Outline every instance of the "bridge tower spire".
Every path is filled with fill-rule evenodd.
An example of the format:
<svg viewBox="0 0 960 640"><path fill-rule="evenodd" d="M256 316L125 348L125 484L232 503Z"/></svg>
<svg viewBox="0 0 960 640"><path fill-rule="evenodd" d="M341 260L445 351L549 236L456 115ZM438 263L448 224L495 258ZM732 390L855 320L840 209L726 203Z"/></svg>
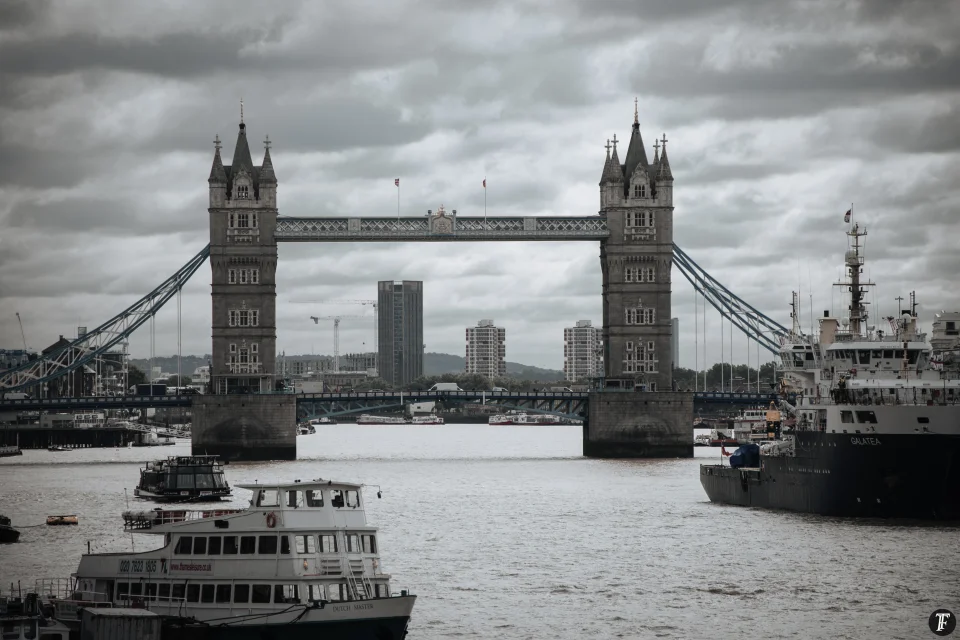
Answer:
<svg viewBox="0 0 960 640"><path fill-rule="evenodd" d="M659 146L658 163L649 165L640 130L637 104L625 165L613 172L608 161L601 184L601 215L607 218L610 236L601 242L601 261L603 292L603 343L606 386L651 391L672 391L671 312L671 269L673 250L673 225L672 180L664 146ZM611 193L614 172L620 175L616 197Z"/></svg>

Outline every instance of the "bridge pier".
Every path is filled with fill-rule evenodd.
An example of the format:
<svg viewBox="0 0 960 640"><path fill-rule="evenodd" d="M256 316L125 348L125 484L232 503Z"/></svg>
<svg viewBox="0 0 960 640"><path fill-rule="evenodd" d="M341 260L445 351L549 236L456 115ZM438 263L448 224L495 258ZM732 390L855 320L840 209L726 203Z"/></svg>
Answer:
<svg viewBox="0 0 960 640"><path fill-rule="evenodd" d="M220 456L223 460L239 461L296 460L296 397L291 394L244 394L240 395L219 395L193 396L192 453L196 455L210 454Z"/></svg>
<svg viewBox="0 0 960 640"><path fill-rule="evenodd" d="M693 393L662 392L601 391L590 393L588 415L583 424L583 455L587 457L608 458L646 458L693 457Z"/></svg>

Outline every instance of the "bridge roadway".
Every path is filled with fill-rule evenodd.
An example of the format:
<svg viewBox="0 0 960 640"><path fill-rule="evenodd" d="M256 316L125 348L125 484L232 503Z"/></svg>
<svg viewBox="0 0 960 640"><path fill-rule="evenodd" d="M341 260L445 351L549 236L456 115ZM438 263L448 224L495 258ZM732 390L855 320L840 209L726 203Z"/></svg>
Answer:
<svg viewBox="0 0 960 640"><path fill-rule="evenodd" d="M589 392L503 392L481 391L404 391L400 392L348 392L305 394L297 394L298 414L312 417L344 415L403 407L406 403L441 402L449 405L470 402L484 402L498 405L505 410L515 409L578 418L587 407ZM101 410L116 409L178 407L191 407L193 395L79 397L44 399L0 399L0 412ZM765 404L777 398L775 394L715 392L699 392L694 394L694 402L702 404ZM621 393L618 391L603 391L603 393Z"/></svg>

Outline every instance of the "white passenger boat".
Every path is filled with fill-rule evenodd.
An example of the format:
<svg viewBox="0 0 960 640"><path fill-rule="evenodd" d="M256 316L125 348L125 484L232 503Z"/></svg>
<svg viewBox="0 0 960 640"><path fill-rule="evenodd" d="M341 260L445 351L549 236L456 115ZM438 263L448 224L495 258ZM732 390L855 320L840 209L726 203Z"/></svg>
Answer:
<svg viewBox="0 0 960 640"><path fill-rule="evenodd" d="M402 417L386 416L382 416L363 414L356 420L356 424L361 425L378 425L382 424L387 425L398 425L407 424L407 420Z"/></svg>
<svg viewBox="0 0 960 640"><path fill-rule="evenodd" d="M444 418L434 415L426 415L424 416L416 416L412 418L412 424L417 425L441 425L445 424Z"/></svg>
<svg viewBox="0 0 960 640"><path fill-rule="evenodd" d="M186 624L178 638L192 637L191 628L203 638L246 638L403 639L415 600L406 590L391 594L391 576L381 570L377 529L367 524L360 485L319 479L305 482L236 485L254 492L249 507L243 509L127 511L123 515L126 531L164 536L162 547L148 552L84 554L73 578L75 599L108 601L117 606L142 606L163 616L168 624Z"/></svg>

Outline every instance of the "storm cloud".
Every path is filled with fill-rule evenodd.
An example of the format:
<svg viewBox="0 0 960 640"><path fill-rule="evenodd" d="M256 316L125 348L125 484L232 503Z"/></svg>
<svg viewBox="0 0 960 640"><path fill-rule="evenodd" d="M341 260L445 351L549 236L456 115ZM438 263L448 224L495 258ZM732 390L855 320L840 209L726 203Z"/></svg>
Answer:
<svg viewBox="0 0 960 640"><path fill-rule="evenodd" d="M0 6L0 348L22 345L14 312L22 316L30 348L42 348L82 326L97 326L164 280L208 243L206 197L214 135L223 139L229 163L242 99L255 162L262 158L261 140L270 135L281 216L396 215L398 176L403 215L422 215L441 204L465 214L512 215L595 215L606 139L628 137L636 96L645 141L667 134L675 182L675 242L738 295L786 325L791 291L801 291L805 325L827 308L843 313L831 283L840 275L845 210L868 227L867 258L874 315L893 313L897 297L916 290L924 322L941 309L960 309L958 236L960 221L960 4L943 0L867 0L859 1L529 0L484 3L347 1L269 5L252 1L168 2L163 7L104 1L13 0ZM278 346L288 354L332 351L332 328L315 326L308 316L370 313L320 301L373 299L381 279L424 279L427 349L462 354L464 327L490 316L507 329L507 359L550 368L562 366L562 329L580 319L601 320L599 250L595 243L370 244L281 244L278 277ZM184 353L210 351L209 269L204 266L183 291ZM674 270L674 314L681 319L681 365L694 366L694 295L683 277ZM370 348L373 324L361 319L341 326L342 351ZM176 309L164 309L157 319L157 352L176 351ZM148 356L148 335L133 336L134 355ZM706 335L717 335L721 324L711 312ZM736 337L735 359L744 359L743 340ZM720 357L711 338L707 360Z"/></svg>

